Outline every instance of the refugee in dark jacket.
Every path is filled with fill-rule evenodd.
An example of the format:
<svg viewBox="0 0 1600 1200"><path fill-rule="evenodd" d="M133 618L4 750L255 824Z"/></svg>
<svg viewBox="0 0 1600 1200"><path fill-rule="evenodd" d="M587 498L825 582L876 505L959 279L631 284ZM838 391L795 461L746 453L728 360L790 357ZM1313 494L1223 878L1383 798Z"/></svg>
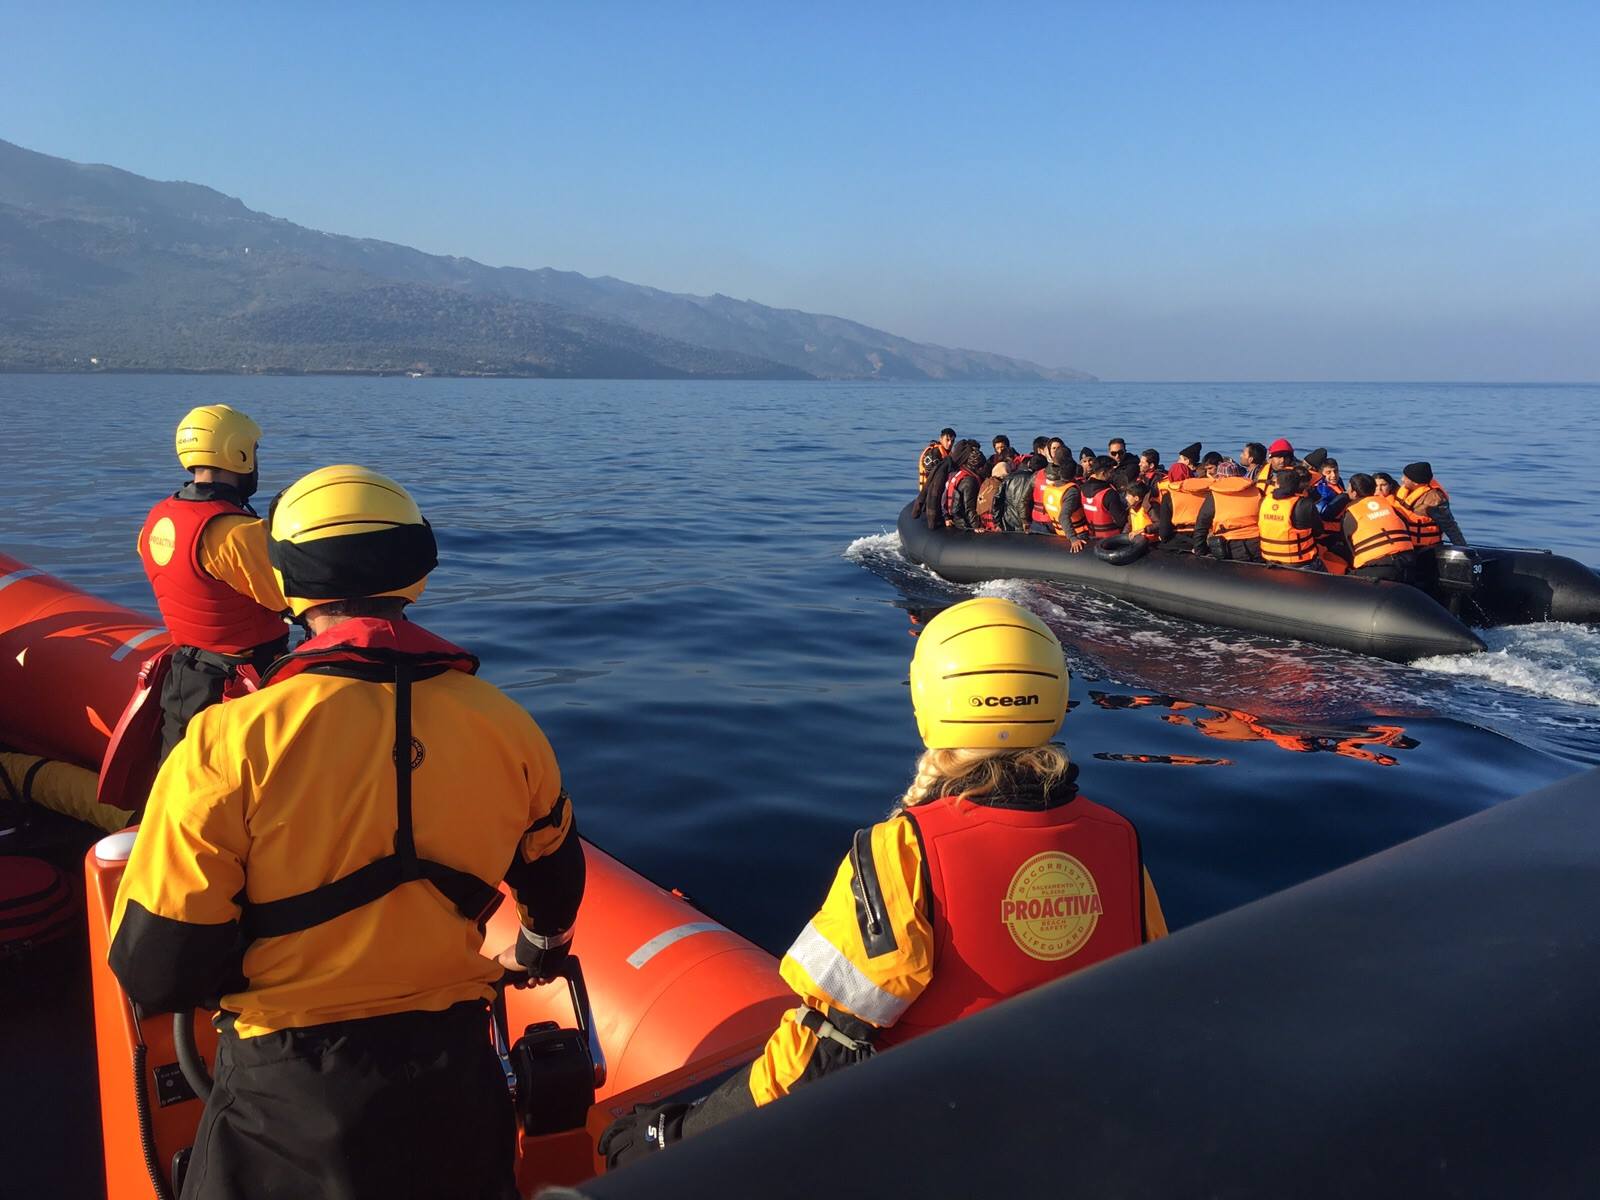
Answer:
<svg viewBox="0 0 1600 1200"><path fill-rule="evenodd" d="M945 478L942 499L946 527L976 532L982 529L977 510L977 498L982 479L989 471L980 447L972 443L964 452L958 443L957 449L953 451Z"/></svg>
<svg viewBox="0 0 1600 1200"><path fill-rule="evenodd" d="M1024 469L1009 473L1003 481L998 506L1001 530L1009 532L1028 532L1032 506L1035 471Z"/></svg>
<svg viewBox="0 0 1600 1200"><path fill-rule="evenodd" d="M958 455L964 455L970 450L978 450L978 443L971 439L962 439L953 445L948 456L931 471L924 487L913 506L912 515L923 519L929 529L939 529L945 526L944 498L948 476Z"/></svg>

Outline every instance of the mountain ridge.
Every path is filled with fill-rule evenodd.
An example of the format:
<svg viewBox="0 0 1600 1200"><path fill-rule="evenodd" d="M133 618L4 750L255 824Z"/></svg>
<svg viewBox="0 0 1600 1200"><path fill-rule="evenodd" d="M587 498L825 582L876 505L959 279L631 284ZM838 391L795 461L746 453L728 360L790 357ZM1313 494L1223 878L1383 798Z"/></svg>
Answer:
<svg viewBox="0 0 1600 1200"><path fill-rule="evenodd" d="M773 307L719 293L700 296L551 268L498 267L376 239L316 231L259 211L203 183L156 181L107 164L78 164L0 141L0 369L76 369L378 372L419 368L438 374L629 377L1019 380L1092 379L1091 375L996 354L918 343L846 318Z"/></svg>

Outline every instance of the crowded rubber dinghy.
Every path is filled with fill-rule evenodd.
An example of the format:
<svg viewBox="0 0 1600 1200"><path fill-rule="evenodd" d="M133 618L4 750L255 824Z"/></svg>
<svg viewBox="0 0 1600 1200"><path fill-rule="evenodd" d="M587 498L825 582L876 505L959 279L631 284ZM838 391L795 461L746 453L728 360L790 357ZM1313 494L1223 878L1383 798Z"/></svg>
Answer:
<svg viewBox="0 0 1600 1200"><path fill-rule="evenodd" d="M1581 563L1545 552L1470 544L1452 510L1449 494L1426 459L1410 462L1397 477L1384 471L1345 473L1322 446L1300 456L1289 439L1245 443L1236 459L1191 443L1167 467L1155 448L1133 456L1122 438L1111 438L1104 454L1083 446L1076 456L1061 438L1037 437L1028 453L1017 452L1004 434L993 438L991 455L947 426L918 456L918 493L897 522L902 548L911 559L958 583L1010 577L1047 579L1093 587L1151 610L1226 626L1302 639L1403 661L1431 655L1477 652L1484 644L1472 628L1545 621L1600 621L1600 579Z"/></svg>

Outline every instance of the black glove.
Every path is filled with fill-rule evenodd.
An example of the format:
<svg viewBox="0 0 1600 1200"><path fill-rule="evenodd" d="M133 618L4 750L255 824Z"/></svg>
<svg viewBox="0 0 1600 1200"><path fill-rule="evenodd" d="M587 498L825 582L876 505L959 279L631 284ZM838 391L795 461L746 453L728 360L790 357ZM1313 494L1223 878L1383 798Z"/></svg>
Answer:
<svg viewBox="0 0 1600 1200"><path fill-rule="evenodd" d="M597 1150L606 1160L608 1169L613 1169L659 1150L681 1139L684 1118L691 1106L682 1102L658 1106L637 1106L632 1114L618 1119L607 1129L598 1142Z"/></svg>
<svg viewBox="0 0 1600 1200"><path fill-rule="evenodd" d="M556 977L569 956L571 945L570 931L558 936L559 944L541 946L524 930L519 933L516 945L516 957L518 964L527 970L530 981L547 981ZM540 940L555 941L556 937Z"/></svg>

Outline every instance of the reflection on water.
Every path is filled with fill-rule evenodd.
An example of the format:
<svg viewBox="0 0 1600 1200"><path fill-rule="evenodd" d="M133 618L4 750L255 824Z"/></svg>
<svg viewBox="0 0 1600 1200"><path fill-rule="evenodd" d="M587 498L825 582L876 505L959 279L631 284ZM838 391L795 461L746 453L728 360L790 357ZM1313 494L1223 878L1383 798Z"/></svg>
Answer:
<svg viewBox="0 0 1600 1200"><path fill-rule="evenodd" d="M1098 707L1109 710L1149 708L1163 710L1161 718L1166 724L1191 727L1210 738L1230 742L1264 742L1297 754L1325 752L1380 766L1396 766L1399 759L1374 749L1414 750L1420 743L1397 724L1350 725L1321 722L1292 722L1277 718L1268 719L1254 713L1160 695L1143 694L1125 695L1091 690L1090 699ZM1113 761L1151 761L1172 762L1177 756L1095 755ZM1182 765L1227 765L1227 760L1193 759Z"/></svg>
<svg viewBox="0 0 1600 1200"><path fill-rule="evenodd" d="M1091 755L1096 760L1108 762L1187 766L1234 766L1232 759L1214 758L1173 754L1137 754L1106 752L1098 752Z"/></svg>

